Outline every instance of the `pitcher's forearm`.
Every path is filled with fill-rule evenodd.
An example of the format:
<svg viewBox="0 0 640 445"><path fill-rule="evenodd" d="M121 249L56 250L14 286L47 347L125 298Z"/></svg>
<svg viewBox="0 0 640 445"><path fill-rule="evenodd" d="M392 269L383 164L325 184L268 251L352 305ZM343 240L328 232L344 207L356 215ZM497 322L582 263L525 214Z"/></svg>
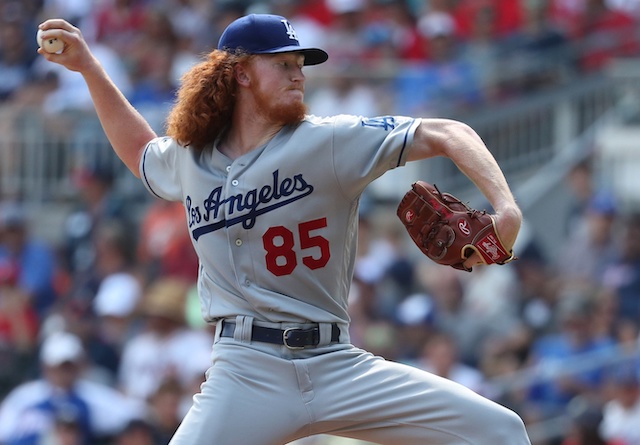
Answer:
<svg viewBox="0 0 640 445"><path fill-rule="evenodd" d="M156 136L155 132L141 115L129 102L108 76L101 65L96 62L91 68L81 72L88 87L99 119L106 135L116 153L134 175L139 178L139 162L142 151L148 142Z"/></svg>
<svg viewBox="0 0 640 445"><path fill-rule="evenodd" d="M522 213L516 202L505 177L495 159L477 133L469 126L461 122L445 119L423 119L416 133L408 160L416 160L429 158L435 156L443 156L452 160L461 172L467 176L477 187L487 199L495 211L498 218L498 228L504 242L510 247L515 241L522 222Z"/></svg>

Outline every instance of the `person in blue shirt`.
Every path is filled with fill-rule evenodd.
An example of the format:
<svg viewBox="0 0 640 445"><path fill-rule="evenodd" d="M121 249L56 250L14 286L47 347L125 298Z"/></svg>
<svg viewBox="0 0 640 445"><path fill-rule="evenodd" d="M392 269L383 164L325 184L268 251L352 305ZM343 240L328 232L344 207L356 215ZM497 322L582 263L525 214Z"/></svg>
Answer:
<svg viewBox="0 0 640 445"><path fill-rule="evenodd" d="M30 231L28 218L25 210L20 204L11 202L0 203L0 263L10 264L18 269L18 286L26 295L41 321L43 319L56 301L56 292L54 286L56 264L53 248L45 242L36 238Z"/></svg>
<svg viewBox="0 0 640 445"><path fill-rule="evenodd" d="M446 13L430 13L420 20L418 28L429 50L428 60L405 65L399 72L395 80L396 111L403 114L451 115L480 105L484 100L479 74L471 63L460 55L453 19Z"/></svg>
<svg viewBox="0 0 640 445"><path fill-rule="evenodd" d="M595 303L592 296L580 291L569 291L559 296L558 311L558 326L557 330L534 341L531 351L532 364L539 370L540 379L531 386L528 396L529 401L543 413L559 413L564 411L571 399L577 396L597 396L602 389L606 378L607 368L607 360L615 351L616 342L612 337L597 335L593 332L594 325ZM602 365L597 364L601 359Z"/></svg>
<svg viewBox="0 0 640 445"><path fill-rule="evenodd" d="M115 436L133 419L144 417L145 405L124 396L121 392L106 384L88 379L85 371L90 364L80 338L73 333L60 331L49 334L42 343L39 357L42 377L19 384L0 403L0 442L4 445L41 445L45 439L55 432L57 426L61 423L73 424L81 437L83 445L94 445Z"/></svg>

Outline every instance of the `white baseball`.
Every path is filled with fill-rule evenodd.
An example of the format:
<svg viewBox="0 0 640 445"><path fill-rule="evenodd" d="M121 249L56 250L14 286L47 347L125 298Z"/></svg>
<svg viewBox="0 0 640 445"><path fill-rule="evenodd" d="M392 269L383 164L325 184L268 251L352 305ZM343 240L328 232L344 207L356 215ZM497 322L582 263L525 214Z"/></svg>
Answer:
<svg viewBox="0 0 640 445"><path fill-rule="evenodd" d="M52 38L44 40L42 38L42 32L43 32L40 28L37 33L36 38L38 45L45 51L49 53L54 53L59 54L63 51L64 47L64 42L56 38Z"/></svg>

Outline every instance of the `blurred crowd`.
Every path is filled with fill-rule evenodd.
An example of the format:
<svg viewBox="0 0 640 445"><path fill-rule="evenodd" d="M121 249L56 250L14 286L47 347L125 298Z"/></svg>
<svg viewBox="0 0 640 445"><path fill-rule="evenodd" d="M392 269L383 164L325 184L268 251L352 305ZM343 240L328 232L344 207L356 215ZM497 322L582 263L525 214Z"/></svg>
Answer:
<svg viewBox="0 0 640 445"><path fill-rule="evenodd" d="M0 0L0 104L10 110L37 106L49 114L93 109L81 78L44 62L36 53L36 24L49 17L64 17L79 27L121 90L159 131L181 75L213 47L227 23L248 12L273 12L289 17L304 43L327 49L331 57L324 75L306 72L316 86L308 96L312 113L445 115L516 97L603 69L612 58L640 55L637 36L640 1L606 0L311 0L235 1L193 0ZM477 267L471 274L435 265L420 255L397 222L393 207L362 205L358 257L350 301L352 342L373 352L449 378L517 411L531 426L562 415L567 423L536 445L640 445L640 367L638 342L640 329L640 214L621 212L614 195L595 186L593 166L588 159L571 170L565 181L573 202L562 242L553 253L543 249L526 223L515 250L519 259L502 267ZM150 199L143 207L114 185L113 172L96 163L74 170L70 182L77 200L52 241L39 240L26 207L5 196L0 202L0 445L164 445L177 427L208 368L213 328L203 323L195 287L198 265L184 221L183 204Z"/></svg>
<svg viewBox="0 0 640 445"><path fill-rule="evenodd" d="M435 115L456 114L528 94L545 87L565 83L579 75L599 72L612 58L639 55L640 47L637 24L640 19L640 3L636 0L102 0L91 1L41 0L0 0L0 78L0 103L7 102L15 106L40 105L50 112L91 108L90 99L80 77L59 69L36 56L35 30L38 23L46 18L63 17L80 28L107 70L128 98L160 128L180 78L206 52L214 48L223 28L238 16L252 12L268 12L288 16L304 43L325 48L331 56L328 65L307 71L310 78L321 78L309 99L311 111L318 115L335 113Z"/></svg>

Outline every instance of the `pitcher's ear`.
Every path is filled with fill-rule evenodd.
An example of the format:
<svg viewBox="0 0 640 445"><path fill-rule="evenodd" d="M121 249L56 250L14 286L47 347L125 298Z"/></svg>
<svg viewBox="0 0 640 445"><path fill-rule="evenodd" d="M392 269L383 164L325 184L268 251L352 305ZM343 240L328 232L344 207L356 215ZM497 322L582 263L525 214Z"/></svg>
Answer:
<svg viewBox="0 0 640 445"><path fill-rule="evenodd" d="M234 70L235 78L239 85L246 87L250 85L251 81L251 77L246 65L239 63L234 66Z"/></svg>

